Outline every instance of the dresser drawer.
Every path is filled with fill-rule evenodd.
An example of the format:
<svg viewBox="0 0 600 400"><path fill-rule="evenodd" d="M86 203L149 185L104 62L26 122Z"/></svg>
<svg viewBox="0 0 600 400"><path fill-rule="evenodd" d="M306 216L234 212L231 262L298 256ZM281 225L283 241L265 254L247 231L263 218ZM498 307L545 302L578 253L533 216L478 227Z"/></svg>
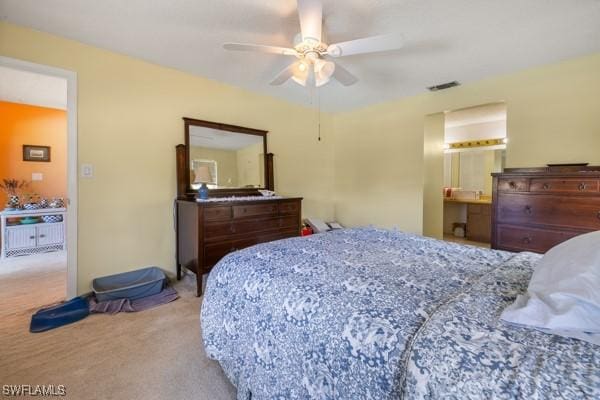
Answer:
<svg viewBox="0 0 600 400"><path fill-rule="evenodd" d="M296 214L299 212L299 208L300 206L299 202L281 202L279 205L279 213L282 214Z"/></svg>
<svg viewBox="0 0 600 400"><path fill-rule="evenodd" d="M497 234L496 248L513 251L529 251L543 253L549 249L571 238L584 233L582 232L560 231L505 225L502 224L497 226Z"/></svg>
<svg viewBox="0 0 600 400"><path fill-rule="evenodd" d="M296 229L297 233L299 233L300 229L300 220L298 215L294 215L296 216L290 216L280 217L279 220L280 221L279 228L283 229L292 228Z"/></svg>
<svg viewBox="0 0 600 400"><path fill-rule="evenodd" d="M529 179L525 178L517 178L513 179L507 178L498 178L498 191L505 192L525 192L529 190Z"/></svg>
<svg viewBox="0 0 600 400"><path fill-rule="evenodd" d="M291 230L285 230L275 233L264 232L261 234L250 235L246 238L234 240L226 240L221 242L210 244L206 244L204 247L204 257L205 265L211 266L217 263L222 258L229 253L249 247L257 244L298 236L298 232L296 228Z"/></svg>
<svg viewBox="0 0 600 400"><path fill-rule="evenodd" d="M234 226L233 222L229 221L221 222L207 222L204 226L204 236L205 240L209 240L213 238L219 238L225 236L231 236L234 232Z"/></svg>
<svg viewBox="0 0 600 400"><path fill-rule="evenodd" d="M257 243L269 242L299 236L299 229L295 228L290 230L286 230L282 229L282 230L276 233L265 233L259 236Z"/></svg>
<svg viewBox="0 0 600 400"><path fill-rule="evenodd" d="M531 179L530 188L530 192L569 193L597 193L599 190L599 180L567 179L551 179L535 178Z"/></svg>
<svg viewBox="0 0 600 400"><path fill-rule="evenodd" d="M249 247L253 245L258 243L257 238L246 238L248 239L234 240L236 241L229 240L213 244L208 244L204 246L204 259L205 265L211 266L217 263L221 258L230 253L234 251Z"/></svg>
<svg viewBox="0 0 600 400"><path fill-rule="evenodd" d="M232 207L228 206L219 206L217 207L205 207L203 214L205 221L209 221L228 220L232 218Z"/></svg>
<svg viewBox="0 0 600 400"><path fill-rule="evenodd" d="M247 205L233 206L233 218L239 218L255 216L268 215L272 215L277 214L278 210L278 203L269 203L267 204L259 204Z"/></svg>
<svg viewBox="0 0 600 400"><path fill-rule="evenodd" d="M551 225L561 227L567 227L596 230L600 230L600 197L587 197L548 195L499 194L498 198L496 223Z"/></svg>
<svg viewBox="0 0 600 400"><path fill-rule="evenodd" d="M242 219L223 222L209 222L205 224L204 230L205 240L211 240L215 238L240 234L244 234L271 230L285 228L295 228L299 229L299 219L296 217L275 217L277 218L272 218L245 220Z"/></svg>

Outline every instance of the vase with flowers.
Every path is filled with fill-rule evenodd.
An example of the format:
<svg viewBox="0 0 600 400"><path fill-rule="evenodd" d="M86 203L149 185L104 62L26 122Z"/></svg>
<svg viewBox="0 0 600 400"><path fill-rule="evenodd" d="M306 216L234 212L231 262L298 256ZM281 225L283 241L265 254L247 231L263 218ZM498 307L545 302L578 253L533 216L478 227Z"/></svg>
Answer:
<svg viewBox="0 0 600 400"><path fill-rule="evenodd" d="M6 194L8 198L8 201L6 205L6 210L11 210L18 209L20 205L19 192L21 190L29 185L29 182L24 180L10 179L3 179L0 183L0 187Z"/></svg>

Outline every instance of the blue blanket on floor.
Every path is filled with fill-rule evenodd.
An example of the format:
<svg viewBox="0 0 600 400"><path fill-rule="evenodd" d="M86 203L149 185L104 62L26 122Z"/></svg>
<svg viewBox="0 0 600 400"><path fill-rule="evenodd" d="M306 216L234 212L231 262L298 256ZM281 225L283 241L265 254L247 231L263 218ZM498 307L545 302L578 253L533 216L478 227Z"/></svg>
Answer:
<svg viewBox="0 0 600 400"><path fill-rule="evenodd" d="M89 312L88 302L84 299L80 297L75 297L75 298L60 304L47 308L42 309L36 312L32 317L30 325L30 332L34 333L46 331L52 329L78 321L88 316Z"/></svg>

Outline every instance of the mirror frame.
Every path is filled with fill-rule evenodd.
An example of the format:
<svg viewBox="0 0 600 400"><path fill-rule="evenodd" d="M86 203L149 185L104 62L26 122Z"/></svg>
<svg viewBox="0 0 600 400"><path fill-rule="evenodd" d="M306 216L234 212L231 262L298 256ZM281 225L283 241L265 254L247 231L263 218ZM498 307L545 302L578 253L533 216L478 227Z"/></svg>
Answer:
<svg viewBox="0 0 600 400"><path fill-rule="evenodd" d="M191 187L190 176L190 126L197 126L232 132L258 136L262 136L263 142L264 166L264 182L265 184L263 188L238 188L216 189L209 189L209 196L217 197L230 196L245 196L259 194L258 190L262 189L273 190L273 169L272 154L267 152L267 135L268 131L227 124L189 118L183 117L184 122L185 150L185 167L183 174L186 184L186 195L193 196L198 192Z"/></svg>

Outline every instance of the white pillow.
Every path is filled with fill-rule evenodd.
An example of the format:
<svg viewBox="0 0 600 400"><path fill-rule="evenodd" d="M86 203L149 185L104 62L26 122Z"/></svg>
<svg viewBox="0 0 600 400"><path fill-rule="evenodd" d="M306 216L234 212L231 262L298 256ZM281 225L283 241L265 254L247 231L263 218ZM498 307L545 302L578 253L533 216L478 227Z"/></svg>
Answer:
<svg viewBox="0 0 600 400"><path fill-rule="evenodd" d="M500 319L511 323L528 326L550 333L576 338L600 345L600 231L581 235L560 244L550 250L542 257L533 274L526 294L518 296L515 302L504 310Z"/></svg>

